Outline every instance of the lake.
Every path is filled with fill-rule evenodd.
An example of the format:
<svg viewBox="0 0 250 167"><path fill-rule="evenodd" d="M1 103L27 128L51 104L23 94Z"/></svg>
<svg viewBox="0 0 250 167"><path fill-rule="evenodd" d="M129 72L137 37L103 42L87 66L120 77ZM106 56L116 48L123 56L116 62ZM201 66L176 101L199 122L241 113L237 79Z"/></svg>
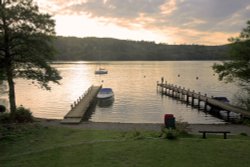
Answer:
<svg viewBox="0 0 250 167"><path fill-rule="evenodd" d="M21 79L16 80L16 84L17 104L30 108L34 116L43 118L62 119L66 113L70 110L70 105L80 96L86 91L89 86L103 84L103 87L110 87L113 89L115 96L114 102L109 106L101 106L97 105L92 108L93 112L89 120L95 122L111 122L134 123L163 123L164 114L173 113L177 120L190 123L201 123L205 124L216 123L223 123L223 121L210 115L186 105L169 97L160 95L156 90L156 82L161 80L162 76L168 83L172 83L192 90L199 91L203 94L206 93L210 96L225 96L232 100L238 89L234 84L226 84L218 80L218 76L213 71L211 67L214 62L210 61L113 61L97 62L75 61L73 62L57 62L51 65L59 70L63 78L60 85L52 84L52 91L44 91L33 85L29 81ZM101 67L108 70L108 74L104 75L95 75L94 71Z"/></svg>

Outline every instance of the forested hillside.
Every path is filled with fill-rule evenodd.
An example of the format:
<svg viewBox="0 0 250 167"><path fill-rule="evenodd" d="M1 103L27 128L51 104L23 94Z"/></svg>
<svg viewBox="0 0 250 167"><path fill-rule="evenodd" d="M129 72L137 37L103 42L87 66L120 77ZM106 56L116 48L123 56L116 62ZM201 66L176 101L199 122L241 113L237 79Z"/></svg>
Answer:
<svg viewBox="0 0 250 167"><path fill-rule="evenodd" d="M96 38L92 37L88 38L64 37L57 37L54 42L55 47L57 51L56 59L59 60L221 60L226 59L228 52L228 46L213 46L191 45L178 45L156 44L154 42L138 41L121 40L109 38Z"/></svg>

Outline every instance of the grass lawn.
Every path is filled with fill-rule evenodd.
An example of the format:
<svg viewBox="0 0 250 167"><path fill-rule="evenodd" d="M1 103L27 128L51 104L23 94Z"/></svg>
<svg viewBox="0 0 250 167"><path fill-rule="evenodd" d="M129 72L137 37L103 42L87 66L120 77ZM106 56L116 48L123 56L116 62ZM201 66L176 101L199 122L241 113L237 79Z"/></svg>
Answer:
<svg viewBox="0 0 250 167"><path fill-rule="evenodd" d="M201 139L201 135L197 136L181 137L176 140L170 140L158 138L159 132L142 132L132 131L128 132L88 130L48 127L31 124L14 129L14 132L10 133L5 137L0 140L0 166L3 167L58 167L73 167L77 166L92 167L128 167L133 166L140 167L196 167L246 167L250 167L250 138L246 136L229 136L229 139L224 140L222 135L216 136L209 135L207 139Z"/></svg>

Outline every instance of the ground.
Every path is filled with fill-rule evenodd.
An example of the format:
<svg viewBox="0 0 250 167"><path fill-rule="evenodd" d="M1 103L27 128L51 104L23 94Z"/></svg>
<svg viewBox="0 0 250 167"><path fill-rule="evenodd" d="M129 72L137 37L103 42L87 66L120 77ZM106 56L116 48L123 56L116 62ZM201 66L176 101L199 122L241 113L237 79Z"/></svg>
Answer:
<svg viewBox="0 0 250 167"><path fill-rule="evenodd" d="M60 124L61 120L43 119L36 119L39 123L45 126L54 126L67 127L79 129L83 129L104 130L121 130L125 131L134 130L146 130L161 131L163 124L157 123L118 123L98 122L83 122L79 124ZM230 133L232 134L236 134L236 135L244 133L250 136L250 127L245 125L231 124L188 124L187 129L189 133L196 134L201 130L215 130L221 131L223 130L232 132Z"/></svg>

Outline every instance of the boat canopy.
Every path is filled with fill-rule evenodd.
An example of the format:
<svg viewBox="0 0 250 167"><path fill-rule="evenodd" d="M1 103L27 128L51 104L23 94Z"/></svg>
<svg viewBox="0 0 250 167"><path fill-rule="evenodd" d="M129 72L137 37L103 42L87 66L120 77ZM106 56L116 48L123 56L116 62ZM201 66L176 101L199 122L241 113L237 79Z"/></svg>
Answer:
<svg viewBox="0 0 250 167"><path fill-rule="evenodd" d="M231 102L225 97L214 97L212 98L223 102L227 103Z"/></svg>
<svg viewBox="0 0 250 167"><path fill-rule="evenodd" d="M100 93L108 93L112 92L112 89L110 88L102 88L100 91Z"/></svg>

